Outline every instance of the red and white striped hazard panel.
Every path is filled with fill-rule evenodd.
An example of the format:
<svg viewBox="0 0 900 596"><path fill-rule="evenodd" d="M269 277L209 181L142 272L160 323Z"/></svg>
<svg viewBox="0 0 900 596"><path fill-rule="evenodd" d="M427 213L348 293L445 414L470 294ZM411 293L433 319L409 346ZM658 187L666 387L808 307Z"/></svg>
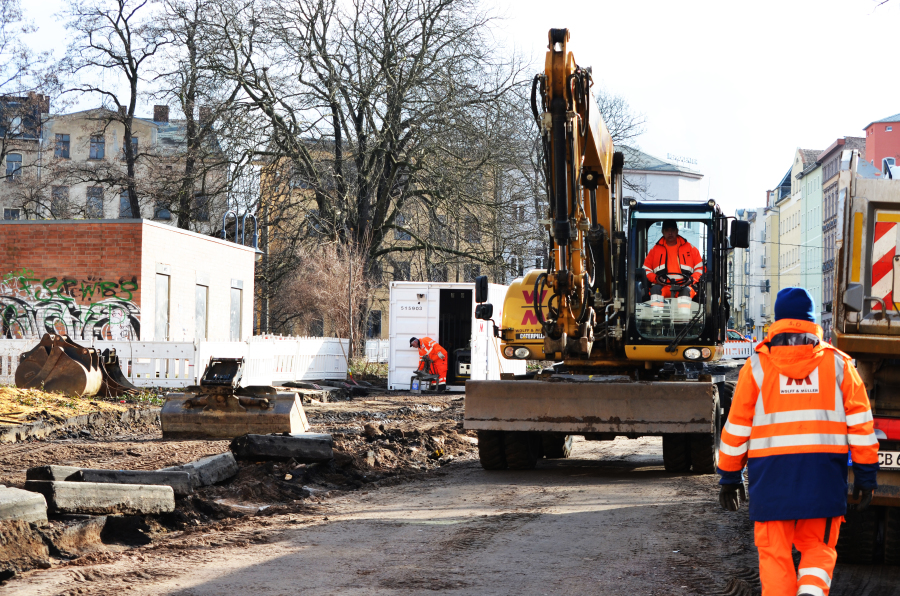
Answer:
<svg viewBox="0 0 900 596"><path fill-rule="evenodd" d="M883 299L889 310L894 310L894 298L892 293L893 281L893 262L897 249L898 222L900 222L900 213L893 212L877 211L874 232L874 242L872 258L872 296ZM872 303L873 310L881 310L881 303Z"/></svg>

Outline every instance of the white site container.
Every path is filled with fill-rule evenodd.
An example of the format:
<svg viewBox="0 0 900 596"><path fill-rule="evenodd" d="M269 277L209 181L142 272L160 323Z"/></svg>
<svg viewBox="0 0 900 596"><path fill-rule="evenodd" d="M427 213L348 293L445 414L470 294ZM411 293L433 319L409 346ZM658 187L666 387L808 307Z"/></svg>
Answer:
<svg viewBox="0 0 900 596"><path fill-rule="evenodd" d="M501 373L525 374L525 360L505 359L501 354L501 339L494 337L491 322L475 319L474 283L392 282L390 286L390 315L388 389L393 390L410 390L410 380L419 363L418 349L409 347L410 337L429 337L437 341L449 352L448 390L464 391L464 381L452 381L454 360L453 351L457 348L467 348L471 350L470 378L474 380L499 380ZM507 286L489 283L488 300L494 306L493 321L500 323Z"/></svg>

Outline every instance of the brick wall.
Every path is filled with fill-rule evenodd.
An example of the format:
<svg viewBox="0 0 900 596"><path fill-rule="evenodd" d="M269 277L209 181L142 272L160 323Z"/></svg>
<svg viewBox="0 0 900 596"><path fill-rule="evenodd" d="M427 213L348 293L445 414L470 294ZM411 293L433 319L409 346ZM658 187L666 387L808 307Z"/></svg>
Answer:
<svg viewBox="0 0 900 596"><path fill-rule="evenodd" d="M80 339L95 337L114 338L129 337L137 339L140 332L142 287L140 254L142 230L141 222L112 222L0 222L0 314L0 329L5 337L39 337L49 330L67 334Z"/></svg>
<svg viewBox="0 0 900 596"><path fill-rule="evenodd" d="M196 288L199 283L208 288L206 340L227 341L232 340L230 318L232 286L241 286L240 340L252 335L255 254L253 249L147 220L59 220L0 222L0 331L4 337L38 338L48 331L67 334L82 341L90 338L195 341ZM167 335L156 333L158 274L166 275L168 283L168 310L163 312Z"/></svg>

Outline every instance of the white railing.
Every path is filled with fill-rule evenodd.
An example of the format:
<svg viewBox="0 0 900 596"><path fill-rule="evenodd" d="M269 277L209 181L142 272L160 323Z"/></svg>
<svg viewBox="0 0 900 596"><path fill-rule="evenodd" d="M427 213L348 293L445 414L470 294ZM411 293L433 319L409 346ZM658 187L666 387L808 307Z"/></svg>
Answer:
<svg viewBox="0 0 900 596"><path fill-rule="evenodd" d="M274 385L292 381L345 379L348 371L346 356L350 341L336 338L308 338L273 336L253 336L246 342L201 342L197 345L187 342L94 341L92 346L98 349L115 348L120 361L123 374L136 386L175 388L197 383L211 357L246 358L241 385ZM21 354L38 345L36 339L22 340L0 340L0 384L14 384L15 371Z"/></svg>
<svg viewBox="0 0 900 596"><path fill-rule="evenodd" d="M723 360L744 359L748 358L752 355L754 347L753 343L749 341L726 341L724 344L724 353Z"/></svg>
<svg viewBox="0 0 900 596"><path fill-rule="evenodd" d="M388 362L390 347L390 339L373 339L371 340L367 340L365 345L366 357L367 362L374 363L384 363Z"/></svg>

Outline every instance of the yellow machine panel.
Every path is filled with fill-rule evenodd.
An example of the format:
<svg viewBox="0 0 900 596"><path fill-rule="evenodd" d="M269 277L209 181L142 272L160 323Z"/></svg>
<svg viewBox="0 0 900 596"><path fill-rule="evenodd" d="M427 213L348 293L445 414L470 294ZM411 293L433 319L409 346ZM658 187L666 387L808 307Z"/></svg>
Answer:
<svg viewBox="0 0 900 596"><path fill-rule="evenodd" d="M533 300L536 280L543 270L532 270L523 278L518 278L512 282L506 294L504 302L501 325L502 333L502 351L508 346L529 348L530 353L528 359L537 360L545 359L544 350L544 337L540 323L535 312ZM545 289L541 301L545 309L549 298L550 291Z"/></svg>

